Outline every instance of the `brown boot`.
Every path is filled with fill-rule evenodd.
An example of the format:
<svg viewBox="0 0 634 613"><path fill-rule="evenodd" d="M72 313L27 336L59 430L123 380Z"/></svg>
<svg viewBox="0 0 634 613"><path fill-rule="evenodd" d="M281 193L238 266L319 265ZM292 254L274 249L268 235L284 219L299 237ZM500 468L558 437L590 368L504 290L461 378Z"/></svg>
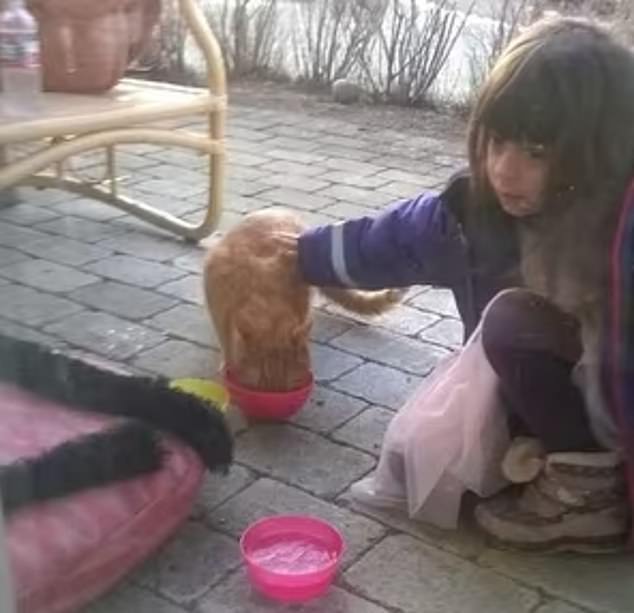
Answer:
<svg viewBox="0 0 634 613"><path fill-rule="evenodd" d="M591 453L553 453L546 456L544 467L536 479L523 487L514 486L477 506L475 513L476 521L483 530L501 544L524 549L594 553L619 551L624 546L629 524L629 510L626 498L625 479L621 457L613 452Z"/></svg>

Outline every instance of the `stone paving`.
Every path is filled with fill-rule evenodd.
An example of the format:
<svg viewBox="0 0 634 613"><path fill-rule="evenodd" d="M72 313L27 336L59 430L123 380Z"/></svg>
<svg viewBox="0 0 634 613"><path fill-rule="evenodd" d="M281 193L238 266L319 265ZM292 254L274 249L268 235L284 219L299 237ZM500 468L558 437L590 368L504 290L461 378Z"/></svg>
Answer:
<svg viewBox="0 0 634 613"><path fill-rule="evenodd" d="M287 610L309 613L631 613L634 609L634 560L627 557L526 556L493 549L466 523L458 532L442 532L398 514L355 507L348 493L350 485L373 469L385 429L395 411L438 362L460 343L461 329L451 295L445 290L418 288L411 291L402 307L370 324L334 308L320 304L313 334L313 353L318 384L309 405L289 424L247 428L234 418L238 455L229 476L208 476L190 519L172 541L121 587L88 609L92 613L264 613ZM138 370L172 376L207 376L218 363L218 346L202 306L200 271L205 246L189 246L109 207L60 192L23 189L24 203L0 212L0 330L49 343L94 352ZM421 112L406 127L389 125L380 112L324 109L317 104L304 109L251 104L244 95L231 106L228 131L230 153L225 208L220 231L234 224L244 213L277 203L294 208L312 225L353 215L372 214L395 198L438 187L462 162L462 144L447 127L452 122ZM240 567L237 538L248 523L268 513L313 513L337 524L349 544L336 585L325 599L290 609L269 603L251 592ZM142 145L126 147L120 161L126 189L173 212L192 219L199 215L206 183L204 160L183 152ZM83 173L97 172L99 156L92 156L82 162Z"/></svg>

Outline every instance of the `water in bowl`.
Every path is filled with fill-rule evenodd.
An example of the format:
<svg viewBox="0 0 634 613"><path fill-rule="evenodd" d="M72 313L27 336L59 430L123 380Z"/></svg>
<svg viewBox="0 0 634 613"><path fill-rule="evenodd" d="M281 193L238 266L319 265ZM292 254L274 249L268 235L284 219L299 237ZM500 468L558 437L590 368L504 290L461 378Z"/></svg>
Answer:
<svg viewBox="0 0 634 613"><path fill-rule="evenodd" d="M257 548L250 552L253 561L263 568L272 572L288 574L305 574L321 570L337 559L336 551L329 551L322 542L298 535L289 534L282 538L278 537L258 544Z"/></svg>

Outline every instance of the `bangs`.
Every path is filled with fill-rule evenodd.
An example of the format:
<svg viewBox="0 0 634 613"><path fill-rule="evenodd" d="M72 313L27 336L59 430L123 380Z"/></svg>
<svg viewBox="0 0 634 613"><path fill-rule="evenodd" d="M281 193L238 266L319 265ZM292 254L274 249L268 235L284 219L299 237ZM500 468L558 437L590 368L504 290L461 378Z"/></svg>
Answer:
<svg viewBox="0 0 634 613"><path fill-rule="evenodd" d="M574 102L566 98L543 61L534 56L523 69L509 70L495 85L490 92L490 98L482 113L481 124L487 132L496 134L504 140L550 146L564 139L563 130L569 118L575 113L571 107Z"/></svg>
<svg viewBox="0 0 634 613"><path fill-rule="evenodd" d="M486 173L487 148L492 136L524 145L543 145L547 150L548 176L546 190L547 197L562 201L571 199L573 194L605 194L607 190L619 190L631 180L634 170L634 56L630 50L618 44L603 30L584 20L562 18L534 24L517 37L503 52L491 71L480 92L470 118L468 142L469 162L476 199L486 202L496 203Z"/></svg>

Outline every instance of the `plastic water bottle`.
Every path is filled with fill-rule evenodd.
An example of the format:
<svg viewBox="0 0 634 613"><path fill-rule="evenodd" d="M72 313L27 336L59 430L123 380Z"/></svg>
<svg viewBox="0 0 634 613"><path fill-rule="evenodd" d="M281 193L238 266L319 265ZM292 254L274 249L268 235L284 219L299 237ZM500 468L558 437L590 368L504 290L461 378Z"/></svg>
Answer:
<svg viewBox="0 0 634 613"><path fill-rule="evenodd" d="M37 108L42 85L39 41L37 22L25 7L23 0L4 0L4 9L0 14L0 67L2 83L2 107L4 111L13 114L21 114Z"/></svg>

